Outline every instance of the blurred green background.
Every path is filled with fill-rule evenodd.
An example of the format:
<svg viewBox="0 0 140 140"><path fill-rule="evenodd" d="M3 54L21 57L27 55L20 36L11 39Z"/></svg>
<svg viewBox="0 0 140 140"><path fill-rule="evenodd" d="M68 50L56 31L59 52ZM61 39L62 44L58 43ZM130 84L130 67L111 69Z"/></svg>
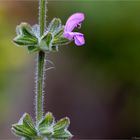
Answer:
<svg viewBox="0 0 140 140"><path fill-rule="evenodd" d="M85 13L86 18L79 32L85 33L86 43L83 47L76 47L73 43L71 46L61 47L59 52L51 54L46 58L54 62L55 68L46 72L45 105L45 110L53 112L57 120L65 116L69 116L71 120L71 124L70 128L76 138L129 138L137 136L140 136L140 53L140 1L119 1L115 0L109 1L80 0L74 1L63 0L63 1L55 0L57 1L49 1L48 10L48 22L54 17L60 17L64 23L71 14L75 12L81 12ZM16 47L12 41L15 35L15 27L23 21L28 22L33 25L38 21L38 4L37 0L31 1L27 0L23 1L9 0L1 0L0 3L0 139L12 139L16 138L11 133L10 129L12 123L16 123L23 113L27 112L34 116L34 91L35 55L29 55L25 49Z"/></svg>

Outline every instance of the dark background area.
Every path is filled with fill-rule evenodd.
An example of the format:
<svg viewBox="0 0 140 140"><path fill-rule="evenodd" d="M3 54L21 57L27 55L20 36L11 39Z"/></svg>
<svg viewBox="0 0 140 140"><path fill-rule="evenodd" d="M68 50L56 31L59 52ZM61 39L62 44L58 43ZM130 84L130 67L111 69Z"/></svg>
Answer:
<svg viewBox="0 0 140 140"><path fill-rule="evenodd" d="M57 120L68 115L71 120L70 130L76 138L119 138L123 138L140 137L140 1L105 1L88 1L84 0L70 1L64 0L66 1L49 1L48 3L47 24L54 17L60 17L64 24L69 16L76 12L81 12L85 13L86 18L79 31L85 34L86 44L82 47L76 47L73 43L69 46L59 48L59 52L48 55L47 59L52 61L56 68L46 71L45 104L45 111L52 111ZM10 129L12 124L17 122L24 112L27 112L33 116L34 116L34 85L35 63L36 55L29 55L26 49L16 47L12 41L15 35L15 29L16 25L24 21L30 23L31 25L36 24L38 17L38 1L31 1L1 0L0 3L0 139L13 139L15 138Z"/></svg>

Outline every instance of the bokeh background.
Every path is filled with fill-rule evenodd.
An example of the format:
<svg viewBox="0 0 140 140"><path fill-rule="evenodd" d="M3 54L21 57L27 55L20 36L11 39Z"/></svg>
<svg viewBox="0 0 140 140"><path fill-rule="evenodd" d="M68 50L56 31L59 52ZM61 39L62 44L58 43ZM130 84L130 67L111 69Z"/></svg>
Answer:
<svg viewBox="0 0 140 140"><path fill-rule="evenodd" d="M56 67L46 72L45 105L45 111L52 111L56 118L59 119L65 116L69 116L71 120L71 124L70 129L77 139L80 138L90 139L97 138L131 138L136 136L140 137L140 1L136 1L132 0L128 1L119 1L115 0L109 1L105 0L101 1L87 0L77 0L73 1L69 0L57 1L49 1L48 10L48 22L54 17L60 17L64 23L71 14L78 11L85 13L86 18L79 32L85 33L86 43L83 47L77 47L73 44L70 46L64 47L60 47L58 53L53 53L47 56L47 59L52 61ZM37 0L0 0L0 139L15 139L10 130L11 124L17 122L24 112L27 112L34 116L34 85L35 61L36 55L29 55L26 49L15 46L12 41L15 35L15 27L23 21L27 22L33 25L38 21L38 4Z"/></svg>

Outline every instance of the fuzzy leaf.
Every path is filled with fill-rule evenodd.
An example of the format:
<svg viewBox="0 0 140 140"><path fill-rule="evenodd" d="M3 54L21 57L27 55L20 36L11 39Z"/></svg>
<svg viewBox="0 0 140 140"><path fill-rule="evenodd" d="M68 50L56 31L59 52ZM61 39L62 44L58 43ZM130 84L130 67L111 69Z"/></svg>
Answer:
<svg viewBox="0 0 140 140"><path fill-rule="evenodd" d="M66 45L70 43L71 42L67 39L63 37L58 37L60 38L54 38L52 45L54 46L57 45Z"/></svg>
<svg viewBox="0 0 140 140"><path fill-rule="evenodd" d="M20 136L29 137L30 137L34 136L34 132L33 134L32 131L24 126L22 125L13 125L12 128L13 132L16 132L14 133Z"/></svg>
<svg viewBox="0 0 140 140"><path fill-rule="evenodd" d="M51 112L48 112L45 116L43 120L39 123L39 127L41 127L45 125L45 126L49 126L53 124L54 122L54 118Z"/></svg>
<svg viewBox="0 0 140 140"><path fill-rule="evenodd" d="M33 131L36 132L36 130L34 126L34 124L29 114L25 113L22 118L21 118L22 120L20 120L21 122L18 123L24 124L27 127L31 128ZM22 122L23 121L23 122Z"/></svg>
<svg viewBox="0 0 140 140"><path fill-rule="evenodd" d="M60 120L55 124L53 128L54 128L54 131L57 131L63 129L63 130L68 128L68 127L70 123L70 121L68 117L66 117Z"/></svg>
<svg viewBox="0 0 140 140"><path fill-rule="evenodd" d="M16 29L17 35L21 35L30 36L34 36L35 38L35 35L33 31L31 26L27 23L20 23L22 24L18 25Z"/></svg>
<svg viewBox="0 0 140 140"><path fill-rule="evenodd" d="M45 135L47 135L48 136L53 134L53 125L55 121L53 116L52 113L48 112L45 116L43 120L39 123L39 130L40 134Z"/></svg>
<svg viewBox="0 0 140 140"><path fill-rule="evenodd" d="M29 53L33 53L39 51L39 48L36 46L28 46L28 49Z"/></svg>
<svg viewBox="0 0 140 140"><path fill-rule="evenodd" d="M72 138L73 135L67 130L60 130L62 131L58 131L54 133L53 138L61 140L59 139L68 139Z"/></svg>
<svg viewBox="0 0 140 140"><path fill-rule="evenodd" d="M32 37L30 37L23 35L24 36L18 35L20 36L15 37L13 41L18 45L25 46L32 45L36 45L37 43L37 39Z"/></svg>
<svg viewBox="0 0 140 140"><path fill-rule="evenodd" d="M57 32L57 31L62 25L61 24L61 20L58 18L54 18L50 23L48 27L48 31L53 33Z"/></svg>
<svg viewBox="0 0 140 140"><path fill-rule="evenodd" d="M33 138L37 136L37 133L31 118L29 115L30 114L25 113L22 117L17 124L12 125L12 132L17 135L20 136L26 137L29 138Z"/></svg>
<svg viewBox="0 0 140 140"><path fill-rule="evenodd" d="M49 31L48 34L47 32L45 36L44 34L41 38L40 44L40 48L45 51L48 51L51 45L52 39L53 38L51 33Z"/></svg>
<svg viewBox="0 0 140 140"><path fill-rule="evenodd" d="M60 29L59 27L59 29L54 36L54 38L52 44L52 45L56 46L57 45L66 45L70 43L71 42L67 39L63 37L64 29L63 25Z"/></svg>
<svg viewBox="0 0 140 140"><path fill-rule="evenodd" d="M52 136L53 132L53 127L50 126L46 127L45 126L39 129L39 134L45 136Z"/></svg>
<svg viewBox="0 0 140 140"><path fill-rule="evenodd" d="M40 26L37 24L36 24L32 26L32 30L37 38L41 37L40 36Z"/></svg>
<svg viewBox="0 0 140 140"><path fill-rule="evenodd" d="M38 40L35 35L33 31L31 26L29 24L25 23L21 23L21 24L17 26L16 30L17 34L17 38L16 36L13 41L18 45L24 46L35 45L38 43Z"/></svg>
<svg viewBox="0 0 140 140"><path fill-rule="evenodd" d="M64 26L61 26L61 28L59 28L59 31L58 29L54 36L54 38L58 38L63 36L64 30Z"/></svg>
<svg viewBox="0 0 140 140"><path fill-rule="evenodd" d="M70 122L69 118L66 117L62 119L57 122L53 127L54 131L53 138L58 139L68 139L72 137L72 135L67 129L70 123Z"/></svg>

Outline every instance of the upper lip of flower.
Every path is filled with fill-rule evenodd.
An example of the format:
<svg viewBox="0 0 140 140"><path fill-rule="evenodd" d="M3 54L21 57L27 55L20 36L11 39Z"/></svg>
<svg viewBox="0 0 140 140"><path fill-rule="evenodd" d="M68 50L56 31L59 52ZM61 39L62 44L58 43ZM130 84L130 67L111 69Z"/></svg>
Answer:
<svg viewBox="0 0 140 140"><path fill-rule="evenodd" d="M74 38L75 43L77 46L81 46L81 45L85 44L84 35L82 33L76 32L72 32L74 29L75 28L82 25L80 24L84 21L85 17L83 13L76 13L72 15L68 18L68 19L65 26L64 30L64 34L63 34L65 38L70 39L68 40L73 40Z"/></svg>
<svg viewBox="0 0 140 140"><path fill-rule="evenodd" d="M81 25L81 24L84 20L84 14L82 13L76 13L74 14L68 18L67 22L66 23L64 31L68 31L69 32L73 31L73 29L79 25Z"/></svg>

